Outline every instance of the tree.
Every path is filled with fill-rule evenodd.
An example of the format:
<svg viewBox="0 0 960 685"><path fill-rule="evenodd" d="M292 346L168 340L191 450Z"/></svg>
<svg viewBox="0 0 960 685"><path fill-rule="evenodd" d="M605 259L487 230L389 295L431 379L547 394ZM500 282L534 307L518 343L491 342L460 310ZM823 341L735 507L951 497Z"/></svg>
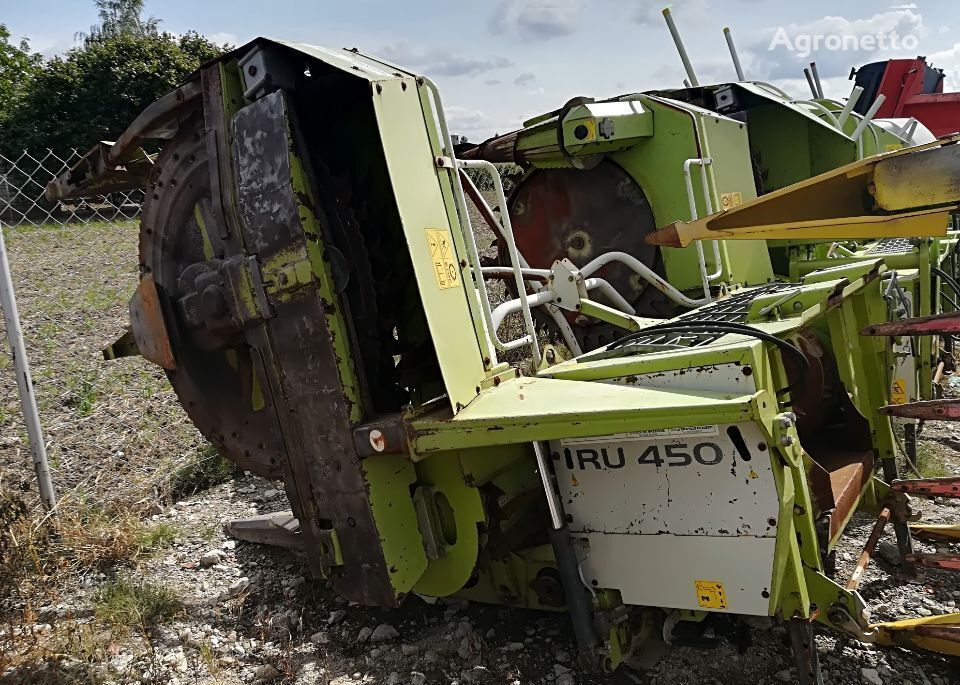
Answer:
<svg viewBox="0 0 960 685"><path fill-rule="evenodd" d="M167 33L140 35L121 30L119 34L90 41L48 61L33 80L29 92L21 98L0 129L0 153L10 156L24 149L42 150L48 148L60 152L76 147L82 152L101 140L114 140L148 104L176 87L202 63L216 57L227 46L217 46L194 32L177 37Z"/></svg>
<svg viewBox="0 0 960 685"><path fill-rule="evenodd" d="M29 44L25 39L20 41L19 45L10 43L10 32L4 24L0 23L0 127L28 92L33 80L40 70L42 61L40 55L30 53Z"/></svg>
<svg viewBox="0 0 960 685"><path fill-rule="evenodd" d="M90 32L86 34L82 33L78 34L87 46L93 43L106 41L123 36L142 37L157 36L160 20L153 17L143 19L144 0L95 0L95 4L98 9L100 23L91 27Z"/></svg>

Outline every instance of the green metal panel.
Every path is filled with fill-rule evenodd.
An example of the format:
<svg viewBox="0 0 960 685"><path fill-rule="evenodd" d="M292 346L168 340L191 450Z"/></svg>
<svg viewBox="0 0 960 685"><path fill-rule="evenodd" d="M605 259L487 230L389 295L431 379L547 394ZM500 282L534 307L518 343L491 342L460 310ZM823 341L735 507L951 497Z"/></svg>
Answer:
<svg viewBox="0 0 960 685"><path fill-rule="evenodd" d="M426 569L415 586L417 593L433 596L445 596L455 593L467 583L475 567L479 546L479 532L476 525L484 520L485 514L479 490L466 482L457 451L437 453L416 464L417 485L431 487L445 499L452 512L452 524L455 531L445 542L445 553L439 559L430 559Z"/></svg>
<svg viewBox="0 0 960 685"><path fill-rule="evenodd" d="M800 113L795 109L772 103L751 110L749 116L750 147L757 159L760 172L763 191L768 192L779 189L857 160L857 144L834 128Z"/></svg>
<svg viewBox="0 0 960 685"><path fill-rule="evenodd" d="M416 81L411 78L392 78L377 82L372 94L388 170L417 280L424 309L450 401L455 408L470 403L485 377L484 353L480 346L469 305L460 263L465 257L452 237L460 229L451 222L441 189L440 173L447 174L435 166L436 149L432 147ZM447 261L436 261L427 234L428 229L439 230L450 242L451 253ZM441 268L453 265L457 268L455 279L438 280L438 263Z"/></svg>
<svg viewBox="0 0 960 685"><path fill-rule="evenodd" d="M653 112L654 135L639 142L627 150L611 155L611 159L622 166L640 185L650 203L658 228L690 217L688 197L682 172L685 160L711 156L714 160L708 169L708 177L712 179L718 196L726 192L740 192L743 199L752 199L754 187L745 130L741 123L677 101L638 95L639 100ZM743 273L735 274L736 280L751 284L766 283L774 277L767 252L761 241L741 241L742 245L727 245L724 253L729 261L724 269L724 277L730 276L729 260L736 262ZM700 276L696 248L664 248L664 259L668 280L678 289L691 290L700 286ZM706 209L699 169L693 167L693 184L699 216L706 215ZM707 249L708 271L715 270L711 250ZM719 198L714 203L715 212L719 209Z"/></svg>
<svg viewBox="0 0 960 685"><path fill-rule="evenodd" d="M427 567L427 561L413 503L410 496L410 485L416 482L417 478L413 465L402 455L375 455L362 460L363 472L368 487L370 504L380 538L381 546L392 584L397 592L408 593Z"/></svg>
<svg viewBox="0 0 960 685"><path fill-rule="evenodd" d="M702 143L707 155L715 162L708 167L708 180L714 192L713 208L715 212L724 209L724 199L737 195L744 202L757 196L749 147L748 133L744 124L730 118L702 113L698 117ZM723 270L720 277L721 282L754 285L771 282L774 277L765 240L737 240L733 241L719 241L722 258ZM703 247L712 263L712 251L706 243Z"/></svg>
<svg viewBox="0 0 960 685"><path fill-rule="evenodd" d="M550 440L568 437L580 437L712 423L734 423L752 419L754 394L731 398L718 392L675 391L533 377L511 380L482 392L471 405L452 418L428 417L413 420L410 431L411 443L417 459L439 450Z"/></svg>

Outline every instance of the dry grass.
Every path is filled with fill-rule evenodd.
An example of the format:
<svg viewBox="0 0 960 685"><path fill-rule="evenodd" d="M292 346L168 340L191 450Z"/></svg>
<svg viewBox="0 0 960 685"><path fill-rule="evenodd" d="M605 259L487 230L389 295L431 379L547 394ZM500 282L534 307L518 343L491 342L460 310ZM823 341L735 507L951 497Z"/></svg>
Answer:
<svg viewBox="0 0 960 685"><path fill-rule="evenodd" d="M123 332L127 321L127 303L137 283L137 224L130 222L32 228L5 229L10 262L54 480L61 493L72 493L76 499L105 504L122 501L125 506L142 507L167 493L168 475L206 446L184 414L161 370L139 358L104 362L100 350ZM0 373L0 470L6 470L8 482L32 484L31 464L12 373ZM0 370L11 364L8 354L0 354Z"/></svg>
<svg viewBox="0 0 960 685"><path fill-rule="evenodd" d="M148 524L141 519L151 503L181 497L230 475L186 417L161 370L139 358L105 362L100 350L121 335L127 323L127 303L137 283L137 224L132 222L5 229L5 238L54 481L60 499L54 516L40 507L9 354L4 340L0 354L0 675L0 683L98 683L111 674L105 667L119 638L116 624L142 624L175 612L176 600L164 590L121 580L108 584L96 598L97 613L90 619L49 615L50 607L74 595L84 579L101 572L111 576L127 568L131 574L139 558L168 546L180 532L169 524ZM35 625L53 621L53 630L36 632Z"/></svg>
<svg viewBox="0 0 960 685"><path fill-rule="evenodd" d="M171 618L183 608L182 602L173 590L165 586L153 583L128 579L119 579L105 584L98 591L94 604L97 617L114 626L135 627L145 627L157 621Z"/></svg>

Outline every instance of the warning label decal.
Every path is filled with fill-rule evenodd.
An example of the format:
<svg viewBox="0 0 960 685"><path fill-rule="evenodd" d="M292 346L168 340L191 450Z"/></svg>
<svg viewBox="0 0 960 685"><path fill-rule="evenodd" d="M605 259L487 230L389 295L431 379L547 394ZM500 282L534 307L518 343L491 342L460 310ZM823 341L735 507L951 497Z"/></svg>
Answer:
<svg viewBox="0 0 960 685"><path fill-rule="evenodd" d="M907 386L906 379L898 378L893 381L891 391L891 403L898 405L905 404L907 401L907 392L906 390Z"/></svg>
<svg viewBox="0 0 960 685"><path fill-rule="evenodd" d="M702 608L713 609L727 609L727 601L724 588L723 583L716 581L700 580L696 580L695 583L698 605Z"/></svg>
<svg viewBox="0 0 960 685"><path fill-rule="evenodd" d="M449 232L445 229L425 229L426 236L434 273L437 282L438 288L443 289L455 288L459 286L459 266L455 256Z"/></svg>

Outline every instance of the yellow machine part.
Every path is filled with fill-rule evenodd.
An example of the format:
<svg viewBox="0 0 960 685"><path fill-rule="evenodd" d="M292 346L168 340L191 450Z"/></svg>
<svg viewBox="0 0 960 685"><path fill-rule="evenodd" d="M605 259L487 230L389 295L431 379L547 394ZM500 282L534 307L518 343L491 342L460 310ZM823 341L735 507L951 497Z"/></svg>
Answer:
<svg viewBox="0 0 960 685"><path fill-rule="evenodd" d="M876 645L897 646L913 649L917 649L955 656L960 656L960 613L955 613L928 617L872 624L869 629L877 631Z"/></svg>
<svg viewBox="0 0 960 685"><path fill-rule="evenodd" d="M958 135L931 143L864 159L773 192L724 211L690 222L676 222L648 235L647 242L663 246L684 247L697 240L734 239L766 239L826 241L897 237L946 236L950 214L960 208L960 148ZM864 198L872 198L873 207L865 206Z"/></svg>

